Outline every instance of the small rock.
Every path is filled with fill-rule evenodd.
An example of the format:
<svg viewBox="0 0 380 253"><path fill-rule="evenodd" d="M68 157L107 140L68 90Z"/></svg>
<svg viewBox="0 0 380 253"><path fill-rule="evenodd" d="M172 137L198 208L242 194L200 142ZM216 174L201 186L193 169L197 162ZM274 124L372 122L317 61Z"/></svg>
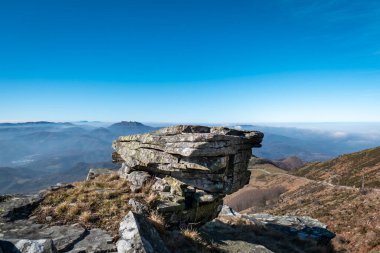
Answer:
<svg viewBox="0 0 380 253"><path fill-rule="evenodd" d="M98 169L90 169L87 176L86 181L91 180L100 175L108 175L114 173L115 173L115 171L108 169L96 168Z"/></svg>
<svg viewBox="0 0 380 253"><path fill-rule="evenodd" d="M171 187L170 186L165 180L160 178L156 178L156 182L152 185L151 190L154 191L166 192L170 192Z"/></svg>
<svg viewBox="0 0 380 253"><path fill-rule="evenodd" d="M147 182L151 177L148 172L142 171L133 171L130 173L125 175L125 179L131 183L131 190L132 192L136 192L140 190L143 186L145 182Z"/></svg>
<svg viewBox="0 0 380 253"><path fill-rule="evenodd" d="M223 205L219 214L220 216L224 215L229 216L235 216L240 217L241 215L241 214L230 207L226 205Z"/></svg>
<svg viewBox="0 0 380 253"><path fill-rule="evenodd" d="M27 240L23 239L18 241L15 245L16 248L22 253L56 253L57 251L51 239L31 240Z"/></svg>
<svg viewBox="0 0 380 253"><path fill-rule="evenodd" d="M128 202L128 203L131 207L133 212L140 214L143 214L147 212L147 207L140 202L134 199L130 199Z"/></svg>

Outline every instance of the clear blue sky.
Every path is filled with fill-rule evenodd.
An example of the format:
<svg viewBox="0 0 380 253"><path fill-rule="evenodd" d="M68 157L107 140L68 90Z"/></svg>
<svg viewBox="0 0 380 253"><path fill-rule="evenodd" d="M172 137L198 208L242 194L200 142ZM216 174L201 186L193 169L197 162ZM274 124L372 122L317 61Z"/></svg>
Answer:
<svg viewBox="0 0 380 253"><path fill-rule="evenodd" d="M380 0L333 0L319 1L283 0L273 1L173 0L169 1L151 0L120 1L38 0L0 0L0 121L51 120L63 121L78 120L97 120L108 121L131 120L150 122L244 122L380 121Z"/></svg>

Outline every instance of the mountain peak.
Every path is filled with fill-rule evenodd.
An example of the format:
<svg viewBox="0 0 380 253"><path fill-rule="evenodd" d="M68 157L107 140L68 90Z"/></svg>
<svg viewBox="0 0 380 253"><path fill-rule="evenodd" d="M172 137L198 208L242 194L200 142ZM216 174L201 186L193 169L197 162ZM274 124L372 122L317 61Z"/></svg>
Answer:
<svg viewBox="0 0 380 253"><path fill-rule="evenodd" d="M139 122L133 121L122 121L117 123L116 123L110 126L111 127L138 127L147 126Z"/></svg>

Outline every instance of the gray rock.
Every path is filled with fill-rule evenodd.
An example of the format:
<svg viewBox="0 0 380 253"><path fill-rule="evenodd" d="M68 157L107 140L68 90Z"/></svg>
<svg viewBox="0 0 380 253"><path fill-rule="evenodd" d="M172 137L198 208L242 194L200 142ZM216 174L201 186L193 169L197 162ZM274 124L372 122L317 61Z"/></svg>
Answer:
<svg viewBox="0 0 380 253"><path fill-rule="evenodd" d="M114 170L99 168L95 168L97 169L90 169L87 176L86 181L91 180L100 175L108 175L116 172Z"/></svg>
<svg viewBox="0 0 380 253"><path fill-rule="evenodd" d="M259 132L240 131L226 128L216 127L190 126L176 126L158 130L158 131L147 134L124 136L113 142L113 147L115 151L113 156L115 162L123 163L121 174L127 177L132 171L141 170L150 172L159 175L162 177L166 175L171 176L203 190L213 192L221 192L225 194L231 193L239 189L249 181L249 173L247 169L248 163L251 156L251 147L261 147L263 134ZM193 179L198 176L199 180Z"/></svg>
<svg viewBox="0 0 380 253"><path fill-rule="evenodd" d="M112 237L106 232L100 229L95 229L87 230L83 228L78 224L70 225L54 226L50 227L43 225L35 224L30 221L23 221L21 226L20 221L16 224L14 223L8 224L7 228L9 232L4 235L1 239L7 242L8 248L11 248L21 240L33 242L32 246L38 244L34 243L43 240L51 240L58 252L88 253L93 252L116 252L116 246L112 242Z"/></svg>
<svg viewBox="0 0 380 253"><path fill-rule="evenodd" d="M251 214L247 216L247 217L256 221L259 221L267 227L291 235L296 235L299 239L304 240L308 239L310 240L314 240L321 244L326 244L335 237L335 234L327 229L327 225L320 222L316 219L306 216L275 216L268 214Z"/></svg>
<svg viewBox="0 0 380 253"><path fill-rule="evenodd" d="M134 212L129 212L125 218L121 221L119 231L120 235L120 239L117 243L117 249L118 253L153 253L157 252L164 253L169 253L169 251L160 237L154 226L147 221L144 217L138 214L132 213Z"/></svg>
<svg viewBox="0 0 380 253"><path fill-rule="evenodd" d="M11 221L21 219L28 217L37 205L42 201L43 197L40 195L10 195L6 196L2 196L2 200L0 202L0 218Z"/></svg>
<svg viewBox="0 0 380 253"><path fill-rule="evenodd" d="M252 214L247 215L239 213L226 205L224 205L221 212L220 212L217 220L223 220L221 221L231 220L235 222L238 220L244 224L251 223L253 227L261 227L262 231L272 231L282 236L288 240L295 237L301 240L310 240L319 245L327 245L335 235L335 234L328 230L326 225L317 220L307 216L276 216L264 213ZM204 227L209 231L215 225L220 226L219 222L214 220L215 221L209 223Z"/></svg>
<svg viewBox="0 0 380 253"><path fill-rule="evenodd" d="M72 248L75 244L76 243L84 238L87 234L87 230L78 224L74 224L72 225L54 226L45 228L43 229L38 233L40 238L51 238L53 241L55 246L59 252L66 251Z"/></svg>
<svg viewBox="0 0 380 253"><path fill-rule="evenodd" d="M15 243L15 247L22 253L56 253L57 251L54 246L53 241L50 239L31 240L27 240L23 239Z"/></svg>
<svg viewBox="0 0 380 253"><path fill-rule="evenodd" d="M132 171L131 173L124 175L122 175L127 181L131 183L131 190L132 192L136 192L140 190L143 186L151 177L148 172L142 171Z"/></svg>
<svg viewBox="0 0 380 253"><path fill-rule="evenodd" d="M88 253L99 252L97 253L106 252L117 252L116 245L112 243L112 237L106 232L100 229L92 229L88 231L86 236L81 240L76 243L71 250L67 252L74 253Z"/></svg>
<svg viewBox="0 0 380 253"><path fill-rule="evenodd" d="M226 205L223 205L219 214L219 216L228 216L241 217L241 214L230 207Z"/></svg>
<svg viewBox="0 0 380 253"><path fill-rule="evenodd" d="M143 214L147 213L147 207L145 205L138 201L134 199L130 199L128 202L128 203L131 207L131 210L135 213L139 214Z"/></svg>
<svg viewBox="0 0 380 253"><path fill-rule="evenodd" d="M167 184L165 180L160 178L156 178L156 180L154 184L152 185L151 189L152 191L165 192L170 192L171 189L169 184L168 183Z"/></svg>
<svg viewBox="0 0 380 253"><path fill-rule="evenodd" d="M157 178L151 189L160 196L156 209L170 222L197 223L215 218L218 213L222 198L226 195L236 191L249 182L250 174L247 168L249 160L252 155L251 148L260 146L264 134L254 131L242 131L220 127L190 126L180 125L161 129L155 132L137 135L123 136L113 142L113 161L117 163L123 163L119 173L130 182L132 191L138 191L147 179L149 174Z"/></svg>

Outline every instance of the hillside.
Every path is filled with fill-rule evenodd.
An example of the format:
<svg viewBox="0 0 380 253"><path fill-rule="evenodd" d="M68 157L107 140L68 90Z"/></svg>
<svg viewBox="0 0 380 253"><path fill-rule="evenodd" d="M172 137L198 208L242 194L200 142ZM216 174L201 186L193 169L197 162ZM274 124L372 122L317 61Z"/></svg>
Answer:
<svg viewBox="0 0 380 253"><path fill-rule="evenodd" d="M370 149L350 154L339 156L338 158L324 162L317 162L308 164L294 173L297 176L302 176L310 179L329 182L333 184L358 187L361 187L363 182L364 187L376 188L380 188L380 147Z"/></svg>
<svg viewBox="0 0 380 253"><path fill-rule="evenodd" d="M380 218L378 214L380 213L380 191L376 189L370 189L362 190L358 188L333 185L326 182L313 180L302 177L291 175L285 171L275 167L273 164L258 164L255 162L251 162L251 169L252 173L249 185L237 192L225 198L225 203L243 213L249 214L260 213L269 213L275 215L295 215L299 216L304 215L313 217L328 225L331 230L337 234L337 237L332 240L332 242L336 252L379 252L380 248ZM346 157L357 157L355 153ZM351 164L356 164L352 160Z"/></svg>

